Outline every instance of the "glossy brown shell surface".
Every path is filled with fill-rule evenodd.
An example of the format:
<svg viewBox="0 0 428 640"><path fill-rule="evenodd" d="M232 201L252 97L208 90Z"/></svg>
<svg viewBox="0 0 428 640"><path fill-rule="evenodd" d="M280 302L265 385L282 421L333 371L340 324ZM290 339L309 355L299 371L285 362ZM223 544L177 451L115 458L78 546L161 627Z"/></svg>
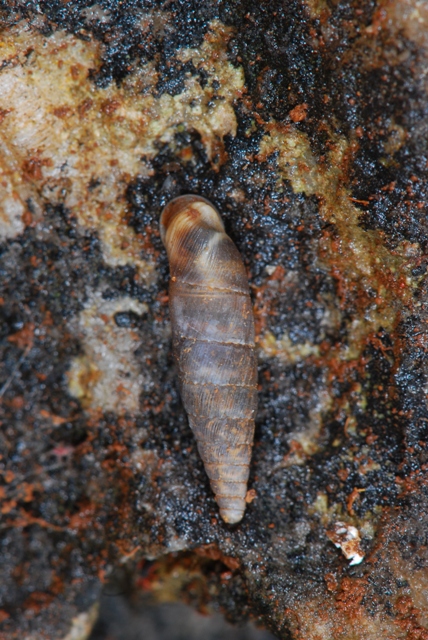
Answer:
<svg viewBox="0 0 428 640"><path fill-rule="evenodd" d="M254 320L246 272L238 250L225 232L220 216L214 207L203 198L190 195L177 198L168 204L161 215L161 235L167 250L170 264L170 307L174 354L178 369L182 400L223 519L229 523L239 522L244 513L257 403L257 370L254 346Z"/></svg>

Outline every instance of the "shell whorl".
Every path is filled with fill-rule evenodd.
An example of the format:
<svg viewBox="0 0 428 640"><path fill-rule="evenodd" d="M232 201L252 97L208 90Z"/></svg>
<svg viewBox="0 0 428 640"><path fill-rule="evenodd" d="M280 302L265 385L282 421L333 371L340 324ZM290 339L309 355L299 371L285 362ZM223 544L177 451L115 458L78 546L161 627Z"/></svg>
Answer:
<svg viewBox="0 0 428 640"><path fill-rule="evenodd" d="M183 233L188 229L196 224L203 225L207 228L221 233L225 233L223 223L218 213L208 200L199 196L191 195L180 196L171 201L164 209L161 215L160 222L160 231L162 240L167 249L169 255L170 250L175 248L174 241L170 239L171 235Z"/></svg>
<svg viewBox="0 0 428 640"><path fill-rule="evenodd" d="M178 368L181 397L193 431L223 519L229 523L240 522L244 512L257 402L257 374L254 347L254 323L248 284L244 266L238 251L226 233L221 219L215 208L206 199L188 194L175 199L168 204L161 216L161 236L167 250L170 264L170 305L174 354Z"/></svg>

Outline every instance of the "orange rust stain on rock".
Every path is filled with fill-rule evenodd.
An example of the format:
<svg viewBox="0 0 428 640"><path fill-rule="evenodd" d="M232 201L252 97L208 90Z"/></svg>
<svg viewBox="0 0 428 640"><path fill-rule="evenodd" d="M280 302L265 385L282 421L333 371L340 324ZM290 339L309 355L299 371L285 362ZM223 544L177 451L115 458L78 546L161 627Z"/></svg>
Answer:
<svg viewBox="0 0 428 640"><path fill-rule="evenodd" d="M345 482L348 477L350 473L350 472L348 469L344 468L342 469L340 469L337 473L337 475L342 482Z"/></svg>
<svg viewBox="0 0 428 640"><path fill-rule="evenodd" d="M15 478L15 473L11 470L7 470L4 474L4 476L3 477L6 482L7 483L11 483Z"/></svg>
<svg viewBox="0 0 428 640"><path fill-rule="evenodd" d="M0 609L0 624L6 620L10 617L9 613L2 609Z"/></svg>
<svg viewBox="0 0 428 640"><path fill-rule="evenodd" d="M34 493L42 491L42 485L38 483L31 483L23 482L18 485L16 490L17 494L17 499L27 503L32 501L34 497Z"/></svg>
<svg viewBox="0 0 428 640"><path fill-rule="evenodd" d="M149 591L152 589L152 585L157 579L157 572L158 568L156 564L154 564L146 569L145 565L147 560L142 560L139 565L139 569L144 571L145 574L144 577L141 577L136 580L136 585L143 591Z"/></svg>
<svg viewBox="0 0 428 640"><path fill-rule="evenodd" d="M12 110L6 109L0 109L0 125L4 119L11 111Z"/></svg>
<svg viewBox="0 0 428 640"><path fill-rule="evenodd" d="M77 112L82 119L86 115L87 111L88 113L92 107L94 103L92 99L88 98L87 98L81 102L77 108Z"/></svg>
<svg viewBox="0 0 428 640"><path fill-rule="evenodd" d="M25 401L24 396L19 395L12 398L10 402L7 404L14 409L18 410L23 408L25 404Z"/></svg>
<svg viewBox="0 0 428 640"><path fill-rule="evenodd" d="M411 596L404 595L397 600L394 607L397 613L397 618L394 622L402 631L407 633L408 640L428 640L428 630L419 624L418 619L421 615L421 611L414 606Z"/></svg>
<svg viewBox="0 0 428 640"><path fill-rule="evenodd" d="M350 618L353 618L366 615L365 610L361 603L366 593L367 585L367 578L354 578L344 577L340 585L340 588L336 596L335 603L337 609L345 614Z"/></svg>
<svg viewBox="0 0 428 640"><path fill-rule="evenodd" d="M239 569L240 565L239 561L235 558L229 556L225 556L218 548L215 543L211 543L194 549L194 553L201 557L208 558L212 560L219 561L226 565L230 570L234 571Z"/></svg>
<svg viewBox="0 0 428 640"><path fill-rule="evenodd" d="M324 580L325 580L328 591L332 592L336 591L339 585L337 578L334 573L330 572L326 574L325 573Z"/></svg>
<svg viewBox="0 0 428 640"><path fill-rule="evenodd" d="M303 121L306 118L307 114L308 106L306 103L302 103L293 108L289 113L291 120L295 123Z"/></svg>
<svg viewBox="0 0 428 640"><path fill-rule="evenodd" d="M247 492L245 499L246 503L248 504L252 502L257 497L257 493L255 489L249 489Z"/></svg>
<svg viewBox="0 0 428 640"><path fill-rule="evenodd" d="M79 64L75 64L70 67L70 74L73 80L78 80L81 73L81 72L85 72L85 76L87 75L87 71L85 67L83 65Z"/></svg>
<svg viewBox="0 0 428 640"><path fill-rule="evenodd" d="M360 494L361 493L365 491L365 489L362 489L354 488L351 493L348 497L346 502L347 506L348 513L351 515L355 515L355 512L353 508L354 502L359 498Z"/></svg>
<svg viewBox="0 0 428 640"><path fill-rule="evenodd" d="M115 541L115 544L119 551L122 557L127 560L130 560L136 556L141 549L141 545L134 545L131 540L127 539L120 539Z"/></svg>
<svg viewBox="0 0 428 640"><path fill-rule="evenodd" d="M11 512L17 505L17 501L15 500L10 500L3 502L1 505L0 510L3 515L5 515Z"/></svg>
<svg viewBox="0 0 428 640"><path fill-rule="evenodd" d="M56 531L62 531L65 529L63 527L52 524L42 518L35 517L28 513L23 509L19 509L20 516L19 516L13 520L6 521L6 526L9 528L24 528L28 526L37 524L43 528L50 529Z"/></svg>
<svg viewBox="0 0 428 640"><path fill-rule="evenodd" d="M51 584L49 590L49 591L55 595L57 595L64 592L64 584L60 577L56 575L53 575Z"/></svg>
<svg viewBox="0 0 428 640"><path fill-rule="evenodd" d="M23 327L23 329L9 336L8 337L8 341L15 345L22 350L31 348L33 345L35 324L29 323Z"/></svg>
<svg viewBox="0 0 428 640"><path fill-rule="evenodd" d="M22 216L22 221L25 227L29 227L32 223L33 221L33 217L30 211L28 210L29 209L25 210Z"/></svg>
<svg viewBox="0 0 428 640"><path fill-rule="evenodd" d="M42 417L50 420L54 426L58 426L66 422L67 422L68 418L64 418L51 413L43 409L39 411L39 415Z"/></svg>
<svg viewBox="0 0 428 640"><path fill-rule="evenodd" d="M77 530L82 530L92 528L96 525L96 506L88 500L86 499L81 502L79 507L79 511L73 515L69 517L68 528L79 531Z"/></svg>
<svg viewBox="0 0 428 640"><path fill-rule="evenodd" d="M354 393L359 396L360 391L358 383L350 384L357 377L361 377L364 373L369 359L361 355L356 359L346 360L342 359L341 349L340 345L335 344L325 352L320 349L320 357L311 356L310 359L315 365L326 369L326 380L328 384L349 382L349 387L346 396L342 398L338 397L335 402L338 408L342 403L346 404L350 395Z"/></svg>
<svg viewBox="0 0 428 640"><path fill-rule="evenodd" d="M33 592L24 602L23 605L24 610L31 610L37 612L47 607L52 601L54 597L54 594L40 591Z"/></svg>
<svg viewBox="0 0 428 640"><path fill-rule="evenodd" d="M189 147L184 147L178 154L181 159L185 162L188 162L192 160L193 156L193 151L192 147L188 146Z"/></svg>
<svg viewBox="0 0 428 640"><path fill-rule="evenodd" d="M396 477L395 481L401 488L402 494L410 494L417 493L422 491L422 487L428 486L428 475L422 470L417 470L404 477Z"/></svg>
<svg viewBox="0 0 428 640"><path fill-rule="evenodd" d="M52 110L53 115L54 115L59 118L65 118L70 115L72 112L71 106L63 105L58 107L57 107Z"/></svg>
<svg viewBox="0 0 428 640"><path fill-rule="evenodd" d="M40 158L37 154L25 160L22 164L22 170L25 177L29 179L38 181L43 179L42 167L47 166L52 166L52 162L46 158Z"/></svg>
<svg viewBox="0 0 428 640"><path fill-rule="evenodd" d="M107 115L111 115L120 108L122 103L118 100L116 99L112 99L110 100L106 100L101 106L101 110Z"/></svg>

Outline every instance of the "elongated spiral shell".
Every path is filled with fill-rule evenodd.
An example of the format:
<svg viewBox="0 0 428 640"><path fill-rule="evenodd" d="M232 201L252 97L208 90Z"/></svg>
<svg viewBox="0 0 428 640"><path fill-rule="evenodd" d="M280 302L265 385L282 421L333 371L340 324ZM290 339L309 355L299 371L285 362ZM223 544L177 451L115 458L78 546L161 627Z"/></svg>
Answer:
<svg viewBox="0 0 428 640"><path fill-rule="evenodd" d="M223 519L227 523L239 523L244 513L257 403L257 371L254 347L254 319L245 269L238 250L226 233L221 219L215 208L206 199L193 195L177 197L167 205L161 216L161 236L167 250L171 275L169 295L174 354L178 368L181 397Z"/></svg>

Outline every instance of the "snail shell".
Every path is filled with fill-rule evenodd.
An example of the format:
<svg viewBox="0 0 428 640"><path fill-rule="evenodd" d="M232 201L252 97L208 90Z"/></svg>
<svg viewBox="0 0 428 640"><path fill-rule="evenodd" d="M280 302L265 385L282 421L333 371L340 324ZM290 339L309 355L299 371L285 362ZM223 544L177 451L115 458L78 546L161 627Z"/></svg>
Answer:
<svg viewBox="0 0 428 640"><path fill-rule="evenodd" d="M181 397L223 519L227 523L239 523L244 513L257 403L257 370L254 346L254 320L246 272L237 248L225 232L222 220L214 207L204 198L193 195L185 195L172 200L163 210L160 222L161 236L168 253L171 276L169 294L174 356L177 364Z"/></svg>

